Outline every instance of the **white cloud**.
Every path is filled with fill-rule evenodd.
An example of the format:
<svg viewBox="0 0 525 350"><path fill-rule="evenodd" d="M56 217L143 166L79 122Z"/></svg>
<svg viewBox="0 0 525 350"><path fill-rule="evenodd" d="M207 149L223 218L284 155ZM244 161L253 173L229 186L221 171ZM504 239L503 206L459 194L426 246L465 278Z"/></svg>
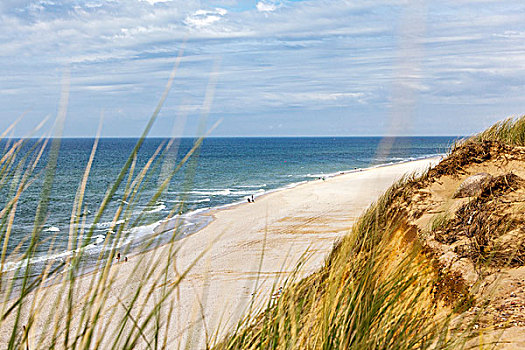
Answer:
<svg viewBox="0 0 525 350"><path fill-rule="evenodd" d="M71 66L73 90L79 92L71 100L83 110L77 114L95 113L98 108L119 107L138 120L163 87L176 56L186 40L184 55L171 96L173 108L186 97L192 106L200 106L213 63L222 58L213 112L228 115L233 113L266 114L292 107L305 111L341 108L356 113L371 106L386 113L394 97L392 90L397 86L413 93L425 110L424 104L445 105L482 106L491 100L491 116L498 107L506 111L525 104L520 90L525 80L525 26L520 15L525 10L525 6L508 1L493 3L450 2L445 6L438 2L428 3L428 10L421 19L427 29L420 35L405 37L404 42L415 43L421 48L416 58L401 51L399 22L409 1L366 0L258 1L249 7L230 0L189 0L185 1L153 0L0 0L0 80L2 84L0 104L8 107L0 113L0 123L17 111L33 103L35 110L52 113L56 108L55 93L59 91L59 78L64 66ZM467 106L457 113L468 113ZM427 114L437 113L430 107Z"/></svg>
<svg viewBox="0 0 525 350"><path fill-rule="evenodd" d="M525 38L525 32L521 31L511 31L507 30L502 33L497 33L493 35L497 37L512 38Z"/></svg>
<svg viewBox="0 0 525 350"><path fill-rule="evenodd" d="M214 23L219 21L227 14L227 10L221 8L217 8L213 10L203 10L201 9L196 11L192 14L187 16L184 23L190 26L199 28L208 26Z"/></svg>
<svg viewBox="0 0 525 350"><path fill-rule="evenodd" d="M151 5L154 5L158 3L165 3L173 1L174 0L141 0L148 3Z"/></svg>
<svg viewBox="0 0 525 350"><path fill-rule="evenodd" d="M256 5L257 10L261 12L270 12L275 11L277 7L275 4L267 2L259 1Z"/></svg>
<svg viewBox="0 0 525 350"><path fill-rule="evenodd" d="M288 106L315 106L319 109L319 103L323 104L323 106L329 105L334 106L340 106L350 102L355 101L361 104L365 104L365 94L361 92L331 92L309 91L303 92L294 92L272 93L266 93L262 95L264 99L261 103L267 102L275 106L287 107Z"/></svg>

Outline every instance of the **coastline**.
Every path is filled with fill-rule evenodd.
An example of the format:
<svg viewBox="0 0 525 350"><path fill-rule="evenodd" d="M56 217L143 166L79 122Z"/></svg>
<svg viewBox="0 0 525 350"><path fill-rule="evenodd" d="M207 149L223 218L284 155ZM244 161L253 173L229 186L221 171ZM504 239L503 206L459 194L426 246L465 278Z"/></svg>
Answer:
<svg viewBox="0 0 525 350"><path fill-rule="evenodd" d="M209 218L205 224L201 225L195 222L195 226L199 226L198 230L193 230L188 233L184 233L181 237L177 238L177 240L183 239L200 231L210 224L215 218L215 213L219 211L232 209L240 205L246 205L251 204L244 200L238 200L233 202L212 207L200 208L183 214L183 216L193 217L191 216ZM403 160L396 162L392 162L374 165L363 168L357 168L349 170L343 170L331 173L323 174L317 174L315 177L319 176L328 179L349 174L365 172L374 169L387 167L420 161L440 161L447 154L436 154L434 155L419 157L415 157L411 159ZM305 180L291 183L282 187L274 188L259 194L256 192L253 193L255 199L262 198L273 193L292 189L302 185L322 180L318 179L313 179L311 180ZM174 221L178 218L172 218L170 219L164 219L157 223L151 224L149 225L157 225L152 229L155 231L165 222ZM133 252L129 256L135 256L169 243L164 243L159 246L142 251ZM168 228L161 231L166 232L174 228Z"/></svg>
<svg viewBox="0 0 525 350"><path fill-rule="evenodd" d="M296 278L304 277L319 268L337 239L347 233L357 217L392 183L407 172L420 171L439 161L440 156L428 159L400 163L350 172L336 174L328 179L309 181L292 187L265 193L257 198L255 203L241 203L225 208L215 208L206 213L214 219L202 229L175 242L177 253L174 271L170 271L167 277L167 284L175 282L179 273L191 266L191 270L177 288L178 298L175 311L181 319L171 325L169 331L171 344L192 340L193 348L199 348L203 339L202 332L220 329L216 336L221 336L241 318L250 305L257 311L267 302L272 289L281 285L293 272L298 261L308 254L308 258ZM156 261L167 262L171 245L164 245L132 256L128 262L115 263L111 268L112 287L108 292L108 307L114 308L120 301L131 297L141 283L149 265ZM90 280L100 274L98 270L79 276L76 294L79 301L89 293ZM60 293L60 283L45 287L47 298L58 298ZM49 300L43 304L43 315L54 312L47 305L53 305ZM105 315L103 324L111 328L113 316ZM36 321L35 336L39 325L43 327L45 317L41 317ZM146 307L152 301L145 299L137 304ZM193 263L203 250L206 256ZM185 332L189 325L196 333ZM203 322L200 313L207 322Z"/></svg>
<svg viewBox="0 0 525 350"><path fill-rule="evenodd" d="M170 240L162 237L168 232L173 231L175 227L172 223L177 223L181 226L190 224L192 229L182 232L174 241L179 241L184 239L203 230L216 219L215 215L221 211L233 209L239 206L251 204L244 200L237 200L230 203L209 207L195 209L185 213L178 217L174 217L170 219L165 218L159 221L142 226L138 226L133 229L143 230L147 231L137 238L146 237L147 240L154 236L160 237L162 242L149 246L143 246L144 242L133 239L117 249L130 259L164 246L170 244ZM329 179L355 173L362 173L375 169L382 168L420 161L424 161L441 160L446 154L434 154L434 155L419 157L413 157L399 161L373 165L368 167L343 170L324 174L322 173L314 175L310 174L303 175L303 177L311 177L311 180L303 180L290 183L284 186L271 189L258 194L257 191L253 193L255 199L260 199L277 192L285 191L296 188L300 186L321 181L321 177L325 179ZM101 267L84 267L78 274L79 278L94 274ZM45 287L51 286L59 282L61 273L55 277L46 281ZM37 260L46 262L51 257L40 256L32 258ZM59 256L69 256L70 252L62 252ZM3 271L8 273L14 270L14 267ZM16 298L16 293L13 293L9 299ZM133 247L127 251L126 245ZM15 290L19 287L15 286ZM21 261L15 264L22 263Z"/></svg>

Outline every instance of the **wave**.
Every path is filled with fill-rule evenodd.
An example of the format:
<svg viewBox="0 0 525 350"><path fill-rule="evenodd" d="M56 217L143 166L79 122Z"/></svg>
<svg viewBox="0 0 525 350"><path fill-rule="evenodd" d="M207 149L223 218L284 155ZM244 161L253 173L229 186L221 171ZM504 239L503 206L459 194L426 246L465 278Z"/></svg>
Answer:
<svg viewBox="0 0 525 350"><path fill-rule="evenodd" d="M197 200L189 201L186 202L188 203L199 203L208 202L212 200L208 197L205 198Z"/></svg>
<svg viewBox="0 0 525 350"><path fill-rule="evenodd" d="M92 243L88 244L83 248L88 251L89 251L94 249L100 246L100 244L104 242L106 238L106 235L100 234L91 237ZM115 232L109 231L108 232L109 234L113 234ZM77 250L73 250L73 252L77 252Z"/></svg>
<svg viewBox="0 0 525 350"><path fill-rule="evenodd" d="M255 191L238 191L232 192L231 196L243 196L255 194L259 193L263 193L266 191L263 189L259 189Z"/></svg>
<svg viewBox="0 0 525 350"><path fill-rule="evenodd" d="M226 196L231 194L231 190L229 189L225 189L221 190L203 190L189 191L188 193L197 195L206 196Z"/></svg>
<svg viewBox="0 0 525 350"><path fill-rule="evenodd" d="M260 185L237 185L234 187L239 188L255 188L266 187L267 185L268 184L264 184Z"/></svg>
<svg viewBox="0 0 525 350"><path fill-rule="evenodd" d="M99 229L103 229L123 224L128 220L126 219L120 219L122 220L106 222L97 223L95 227Z"/></svg>
<svg viewBox="0 0 525 350"><path fill-rule="evenodd" d="M162 211L166 209L167 208L165 204L160 204L155 207L148 208L144 210L145 212L149 213L153 213Z"/></svg>
<svg viewBox="0 0 525 350"><path fill-rule="evenodd" d="M55 226L52 226L48 228L43 230L45 232L60 232L60 229L59 228Z"/></svg>
<svg viewBox="0 0 525 350"><path fill-rule="evenodd" d="M184 194L189 195L206 197L225 196L238 196L249 195L253 194L257 192L264 192L267 184L263 184L261 185L243 185L235 186L235 188L219 189L198 189L185 192L169 192L166 194L176 195L180 195ZM203 198L201 199L189 200L185 203L197 203L206 202L212 200L209 198ZM179 199L174 200L167 201L173 203L178 203L183 202ZM253 189L255 190L248 190Z"/></svg>
<svg viewBox="0 0 525 350"><path fill-rule="evenodd" d="M212 200L208 197L204 198L195 200L188 200L184 201L180 200L167 200L168 203L181 203L183 202L189 204L193 204L206 202L210 202Z"/></svg>
<svg viewBox="0 0 525 350"><path fill-rule="evenodd" d="M244 190L228 189L213 191L201 191L203 190L191 191L190 193L197 195L206 196L232 196L230 197L249 195L256 193L260 193L265 192L265 189L261 188L256 189L258 190Z"/></svg>
<svg viewBox="0 0 525 350"><path fill-rule="evenodd" d="M81 249L75 249L71 250L67 250L62 252L51 254L47 254L33 257L29 259L29 264L34 265L41 265L46 264L50 262L58 262L62 263L66 262L66 258L70 257L74 254L79 252ZM83 251L91 251L96 248L101 248L100 244L104 242L107 236L100 234L92 237L90 243L83 247ZM15 270L27 264L28 260L27 258L22 260L16 261L9 261L4 264L3 272L7 272ZM78 241L81 242L84 236L79 236ZM107 247L106 250L111 249L110 247Z"/></svg>
<svg viewBox="0 0 525 350"><path fill-rule="evenodd" d="M331 174L327 174L322 173L318 174L309 174L305 175L305 177L312 178L321 178L325 177L334 176Z"/></svg>

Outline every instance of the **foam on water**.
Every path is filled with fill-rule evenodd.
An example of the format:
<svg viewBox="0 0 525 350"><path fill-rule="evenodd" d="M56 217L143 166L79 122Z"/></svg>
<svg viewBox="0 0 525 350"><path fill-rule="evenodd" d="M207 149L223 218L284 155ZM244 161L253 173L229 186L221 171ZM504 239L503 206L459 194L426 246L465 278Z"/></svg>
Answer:
<svg viewBox="0 0 525 350"><path fill-rule="evenodd" d="M256 184L252 185L238 185L234 187L241 188L256 188L265 187L268 185L266 184L261 184L259 185Z"/></svg>
<svg viewBox="0 0 525 350"><path fill-rule="evenodd" d="M96 228L103 229L119 225L126 223L127 219L119 219L121 220L105 222L98 223L96 224Z"/></svg>
<svg viewBox="0 0 525 350"><path fill-rule="evenodd" d="M149 213L161 212L167 208L165 204L158 204L157 206L150 209L146 209L145 211Z"/></svg>
<svg viewBox="0 0 525 350"><path fill-rule="evenodd" d="M189 193L197 195L206 196L227 196L231 194L231 190L229 189L223 189L219 190L205 190L189 191Z"/></svg>

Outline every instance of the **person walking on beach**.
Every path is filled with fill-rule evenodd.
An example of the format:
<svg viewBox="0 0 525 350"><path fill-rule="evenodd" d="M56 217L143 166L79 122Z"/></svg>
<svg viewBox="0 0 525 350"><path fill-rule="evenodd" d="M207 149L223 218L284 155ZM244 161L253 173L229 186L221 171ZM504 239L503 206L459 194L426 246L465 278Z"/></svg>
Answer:
<svg viewBox="0 0 525 350"><path fill-rule="evenodd" d="M252 193L251 198L251 202L254 203L254 196Z"/></svg>
<svg viewBox="0 0 525 350"><path fill-rule="evenodd" d="M121 255L119 251L117 254L117 259L116 257L117 262L119 262L121 257Z"/></svg>

